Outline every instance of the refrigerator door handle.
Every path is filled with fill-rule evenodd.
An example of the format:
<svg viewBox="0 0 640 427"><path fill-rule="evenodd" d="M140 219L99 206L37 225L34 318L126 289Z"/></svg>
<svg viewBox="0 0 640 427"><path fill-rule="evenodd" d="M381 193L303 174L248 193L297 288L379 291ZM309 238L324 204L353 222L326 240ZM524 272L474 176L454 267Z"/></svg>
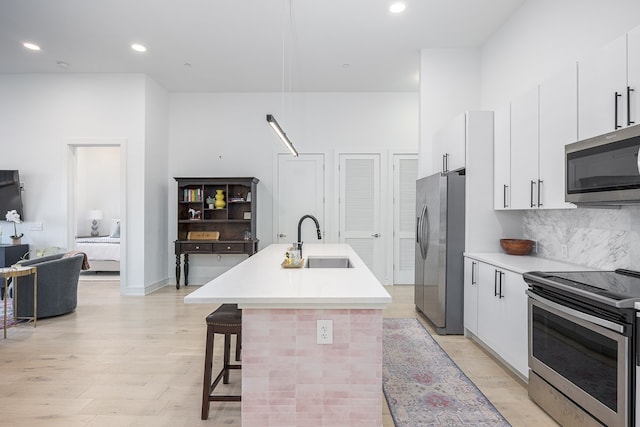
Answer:
<svg viewBox="0 0 640 427"><path fill-rule="evenodd" d="M429 221L429 213L427 205L425 203L424 208L424 212L423 217L421 234L424 239L421 239L421 251L425 260L428 254L429 240L429 228L430 230Z"/></svg>
<svg viewBox="0 0 640 427"><path fill-rule="evenodd" d="M427 208L426 204L423 204L420 215L417 219L416 236L416 240L420 249L421 254L423 259L427 258L426 257L426 253L424 247L424 239L423 241L424 233L423 227Z"/></svg>

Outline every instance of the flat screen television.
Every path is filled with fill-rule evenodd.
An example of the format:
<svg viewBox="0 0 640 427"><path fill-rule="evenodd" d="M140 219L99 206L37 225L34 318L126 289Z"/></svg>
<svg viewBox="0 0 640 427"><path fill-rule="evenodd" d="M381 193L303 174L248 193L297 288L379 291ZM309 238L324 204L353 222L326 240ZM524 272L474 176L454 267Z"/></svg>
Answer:
<svg viewBox="0 0 640 427"><path fill-rule="evenodd" d="M0 220L4 221L6 213L11 210L16 210L20 215L21 220L24 220L24 214L22 202L19 174L18 170L0 170Z"/></svg>

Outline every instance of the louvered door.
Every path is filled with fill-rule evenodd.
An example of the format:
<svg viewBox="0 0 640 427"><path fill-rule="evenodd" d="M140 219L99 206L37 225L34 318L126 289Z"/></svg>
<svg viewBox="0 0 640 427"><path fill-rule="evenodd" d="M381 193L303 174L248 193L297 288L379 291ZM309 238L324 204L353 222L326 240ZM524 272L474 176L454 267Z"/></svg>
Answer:
<svg viewBox="0 0 640 427"><path fill-rule="evenodd" d="M416 154L395 154L393 171L394 177L394 193L393 257L393 284L414 284L415 278L415 246L416 192L416 182L418 175L418 159Z"/></svg>
<svg viewBox="0 0 640 427"><path fill-rule="evenodd" d="M381 282L385 282L384 244L386 237L381 233L380 180L380 154L339 154L339 185L340 189L339 200L339 225L340 241L351 245L356 252Z"/></svg>

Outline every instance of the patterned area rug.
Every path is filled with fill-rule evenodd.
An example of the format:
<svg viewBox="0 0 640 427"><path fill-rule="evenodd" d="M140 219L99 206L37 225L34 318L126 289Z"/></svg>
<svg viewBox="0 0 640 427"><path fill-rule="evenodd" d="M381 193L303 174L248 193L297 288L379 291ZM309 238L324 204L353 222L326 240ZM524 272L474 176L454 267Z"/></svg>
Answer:
<svg viewBox="0 0 640 427"><path fill-rule="evenodd" d="M417 319L383 319L383 389L396 427L435 426L471 426L475 427L494 426L511 426L490 402L449 357Z"/></svg>

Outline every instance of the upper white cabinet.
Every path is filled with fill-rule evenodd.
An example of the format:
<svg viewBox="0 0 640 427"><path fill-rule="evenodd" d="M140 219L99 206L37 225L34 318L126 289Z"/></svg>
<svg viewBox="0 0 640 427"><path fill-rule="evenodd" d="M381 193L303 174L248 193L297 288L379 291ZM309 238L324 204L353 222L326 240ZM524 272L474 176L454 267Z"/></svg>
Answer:
<svg viewBox="0 0 640 427"><path fill-rule="evenodd" d="M511 203L509 207L513 209L528 209L538 207L539 184L538 173L538 86L511 102L511 146L510 150L511 158Z"/></svg>
<svg viewBox="0 0 640 427"><path fill-rule="evenodd" d="M510 151L511 131L511 106L509 103L494 111L494 209L499 210L510 209L511 171Z"/></svg>
<svg viewBox="0 0 640 427"><path fill-rule="evenodd" d="M539 175L536 195L538 207L551 209L560 208L575 208L575 205L565 202L565 171L564 146L577 140L578 109L577 80L577 64L574 64L543 83L539 87Z"/></svg>
<svg viewBox="0 0 640 427"><path fill-rule="evenodd" d="M578 89L579 97L578 112L579 128L578 135L579 139L584 139L610 132L623 127L638 123L637 100L637 85L639 47L640 29L636 29L615 40L585 60L579 61L578 68ZM635 77L630 73L627 79L628 65L631 72L631 67L635 68Z"/></svg>
<svg viewBox="0 0 640 427"><path fill-rule="evenodd" d="M434 147L435 151L434 160L434 170L443 172L444 173L465 168L465 153L466 135L465 130L466 118L466 114L461 114L448 122L448 123L434 134Z"/></svg>
<svg viewBox="0 0 640 427"><path fill-rule="evenodd" d="M494 209L501 210L554 209L576 207L564 201L564 145L577 141L577 105L578 101L577 88L577 69L573 65L496 111L495 115L494 166Z"/></svg>
<svg viewBox="0 0 640 427"><path fill-rule="evenodd" d="M627 83L629 90L629 99L628 104L629 110L628 114L632 125L640 123L640 103L639 99L640 95L640 27L638 27L627 34L628 64L628 79Z"/></svg>

